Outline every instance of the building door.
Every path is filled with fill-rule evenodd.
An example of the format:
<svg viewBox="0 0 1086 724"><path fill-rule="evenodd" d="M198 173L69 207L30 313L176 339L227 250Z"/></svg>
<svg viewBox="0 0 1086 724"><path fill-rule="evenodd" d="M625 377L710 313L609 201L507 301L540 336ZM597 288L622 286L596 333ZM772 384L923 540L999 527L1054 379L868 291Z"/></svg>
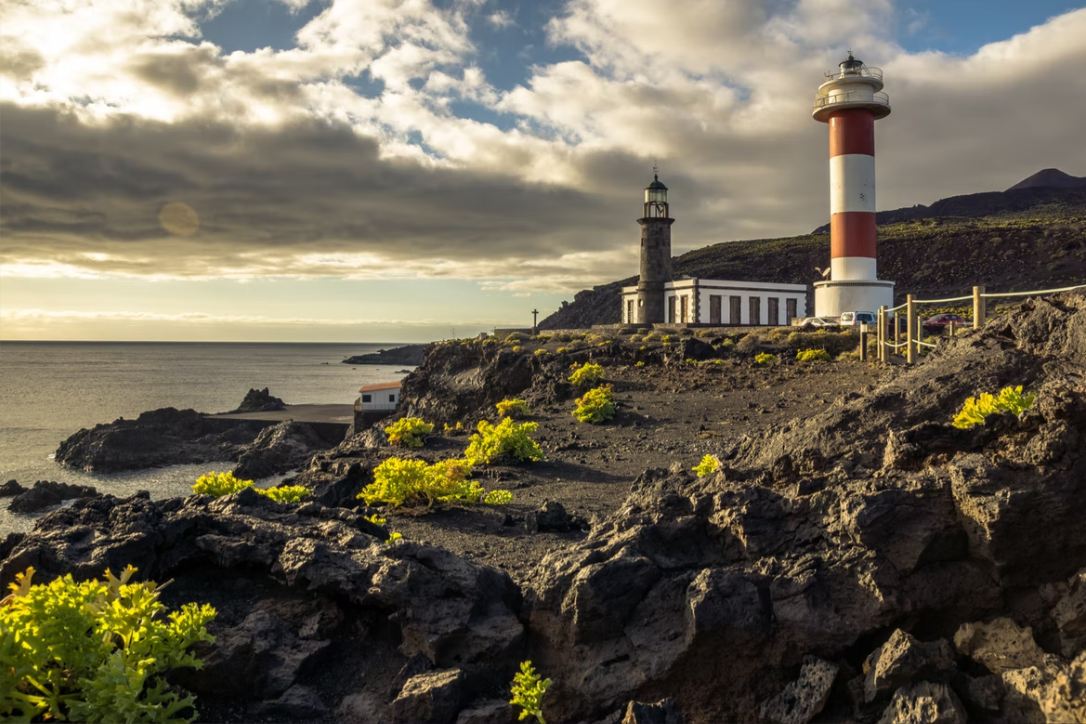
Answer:
<svg viewBox="0 0 1086 724"><path fill-rule="evenodd" d="M722 323L721 314L722 299L721 295L710 295L710 324L718 324L718 325Z"/></svg>
<svg viewBox="0 0 1086 724"><path fill-rule="evenodd" d="M689 297L683 294L680 298L680 322L687 323L690 321L689 316Z"/></svg>
<svg viewBox="0 0 1086 724"><path fill-rule="evenodd" d="M777 326L780 324L779 317L779 299L775 297L768 298L767 311L767 323L772 326Z"/></svg>
<svg viewBox="0 0 1086 724"><path fill-rule="evenodd" d="M790 324L797 316L797 299L786 299L786 322Z"/></svg>
<svg viewBox="0 0 1086 724"><path fill-rule="evenodd" d="M741 317L741 296L729 296L729 303L730 307L729 314L729 323L733 325L738 325L742 324Z"/></svg>
<svg viewBox="0 0 1086 724"><path fill-rule="evenodd" d="M760 304L761 300L760 297L752 296L749 299L749 324L754 325L761 325L760 308Z"/></svg>
<svg viewBox="0 0 1086 724"><path fill-rule="evenodd" d="M626 317L626 323L634 323L637 321L635 315L635 300L627 300L626 309L627 314Z"/></svg>
<svg viewBox="0 0 1086 724"><path fill-rule="evenodd" d="M672 296L668 298L668 323L675 323L676 319L676 296Z"/></svg>

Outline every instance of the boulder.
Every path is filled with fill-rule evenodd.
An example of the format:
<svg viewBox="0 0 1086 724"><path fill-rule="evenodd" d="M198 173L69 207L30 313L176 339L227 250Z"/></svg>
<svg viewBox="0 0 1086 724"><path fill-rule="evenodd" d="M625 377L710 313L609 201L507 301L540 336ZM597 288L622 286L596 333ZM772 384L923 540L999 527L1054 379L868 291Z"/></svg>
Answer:
<svg viewBox="0 0 1086 724"><path fill-rule="evenodd" d="M668 698L652 703L647 703L636 701L629 701L620 724L683 724L684 720L681 713L672 699Z"/></svg>
<svg viewBox="0 0 1086 724"><path fill-rule="evenodd" d="M326 449L329 445L316 432L311 425L288 420L262 430L253 441L241 448L233 473L238 477L244 479L258 479L289 471L305 465L315 452Z"/></svg>
<svg viewBox="0 0 1086 724"><path fill-rule="evenodd" d="M772 724L806 724L822 711L828 698L839 668L836 664L809 655L804 660L797 679L789 683L779 694L763 703L759 712L762 719Z"/></svg>
<svg viewBox="0 0 1086 724"><path fill-rule="evenodd" d="M1066 592L1053 606L1051 615L1059 634L1061 653L1069 659L1086 647L1086 568L1077 572L1068 582Z"/></svg>
<svg viewBox="0 0 1086 724"><path fill-rule="evenodd" d="M525 528L530 532L565 532L587 528L587 522L582 518L569 514L561 502L547 500L537 510L528 512L525 517Z"/></svg>
<svg viewBox="0 0 1086 724"><path fill-rule="evenodd" d="M1004 712L1009 721L1021 722L1025 724L1065 722L1080 724L1086 721L1086 651L1068 665L1054 658L1047 659L1039 665L1004 671L1001 676L1005 689Z"/></svg>
<svg viewBox="0 0 1086 724"><path fill-rule="evenodd" d="M28 490L17 481L18 480L11 479L0 485L0 497L15 496Z"/></svg>
<svg viewBox="0 0 1086 724"><path fill-rule="evenodd" d="M945 684L922 681L912 685L898 689L879 720L879 724L965 724L968 720L961 702L951 689Z"/></svg>
<svg viewBox="0 0 1086 724"><path fill-rule="evenodd" d="M986 667L991 673L1000 674L1006 671L1032 666L1041 663L1047 655L1035 642L1031 629L1018 626L1012 619L1000 617L987 622L973 622L962 624L954 635L954 646L960 654L967 656Z"/></svg>
<svg viewBox="0 0 1086 724"><path fill-rule="evenodd" d="M52 481L41 480L34 483L32 488L16 494L9 504L9 511L20 513L36 513L67 500L98 495L98 491L92 486L78 485Z"/></svg>
<svg viewBox="0 0 1086 724"><path fill-rule="evenodd" d="M270 411L276 411L286 409L286 405L283 400L270 394L268 387L261 389L257 389L253 388L249 389L238 408L231 412L240 413Z"/></svg>
<svg viewBox="0 0 1086 724"><path fill-rule="evenodd" d="M916 680L937 680L944 677L955 669L954 652L949 643L942 639L929 642L921 642L906 632L896 629L885 643L869 655L862 666L865 674L864 690L865 701L872 702L882 693L889 693L906 684Z"/></svg>
<svg viewBox="0 0 1086 724"><path fill-rule="evenodd" d="M461 706L464 693L464 672L458 668L433 671L413 676L407 680L390 706L389 717L392 721L407 724L418 722L432 722L436 724L454 721Z"/></svg>

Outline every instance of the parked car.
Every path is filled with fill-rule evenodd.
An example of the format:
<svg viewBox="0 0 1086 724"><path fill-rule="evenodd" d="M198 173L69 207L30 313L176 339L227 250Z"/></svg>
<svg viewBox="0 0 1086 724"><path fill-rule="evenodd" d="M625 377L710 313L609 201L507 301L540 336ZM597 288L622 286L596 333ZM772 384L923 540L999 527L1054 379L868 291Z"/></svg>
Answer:
<svg viewBox="0 0 1086 724"><path fill-rule="evenodd" d="M865 311L853 311L851 312L845 312L840 315L839 326L846 327L858 326L861 324L866 324L873 327L876 323L876 317L873 312Z"/></svg>
<svg viewBox="0 0 1086 724"><path fill-rule="evenodd" d="M925 331L931 333L938 333L942 332L952 323L958 328L966 328L971 322L956 314L948 314L939 314L923 320L922 325Z"/></svg>
<svg viewBox="0 0 1086 724"><path fill-rule="evenodd" d="M838 319L831 317L806 317L797 321L795 325L805 329L811 329L825 327L834 327L838 326Z"/></svg>

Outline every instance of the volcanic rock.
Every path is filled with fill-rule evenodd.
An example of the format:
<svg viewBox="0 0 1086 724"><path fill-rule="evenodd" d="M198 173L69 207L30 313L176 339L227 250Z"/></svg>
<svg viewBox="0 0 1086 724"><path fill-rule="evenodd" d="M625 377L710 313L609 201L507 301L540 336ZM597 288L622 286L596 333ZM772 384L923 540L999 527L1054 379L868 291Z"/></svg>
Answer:
<svg viewBox="0 0 1086 724"><path fill-rule="evenodd" d="M763 703L759 710L762 719L773 724L806 724L822 711L826 703L839 668L836 664L813 657L806 657L797 679L787 685L781 693Z"/></svg>
<svg viewBox="0 0 1086 724"><path fill-rule="evenodd" d="M36 513L67 500L94 496L98 495L98 491L92 486L78 485L52 481L41 480L36 482L33 487L15 495L9 505L9 511L20 513Z"/></svg>
<svg viewBox="0 0 1086 724"><path fill-rule="evenodd" d="M967 718L965 711L959 699L947 685L923 681L897 690L878 724L901 724L905 722L921 724L966 724Z"/></svg>
<svg viewBox="0 0 1086 724"><path fill-rule="evenodd" d="M258 479L285 472L305 465L314 453L327 448L328 444L318 435L311 425L288 420L262 430L252 442L241 449L233 472L237 477L245 479Z"/></svg>
<svg viewBox="0 0 1086 724"><path fill-rule="evenodd" d="M652 703L646 703L630 700L620 724L683 724L684 720L674 701L670 699L665 699Z"/></svg>
<svg viewBox="0 0 1086 724"><path fill-rule="evenodd" d="M250 388L244 397L239 407L231 412L240 413L270 411L276 411L285 409L286 405L283 400L270 394L268 387L262 389Z"/></svg>
<svg viewBox="0 0 1086 724"><path fill-rule="evenodd" d="M145 494L123 499L104 496L81 500L40 520L32 533L16 543L0 565L0 585L33 565L41 582L68 572L81 579L134 564L143 578L172 582L162 594L171 606L187 600L209 601L220 612L209 628L219 642L206 652L204 669L178 671L177 681L198 694L204 718L230 718L245 710L247 718L317 717L344 704L347 697L364 695L377 702L384 717L398 692L422 691L418 677L430 672L463 671L460 692L464 701L500 693L520 658L523 627L517 617L520 595L506 574L468 562L444 550L409 542L385 545L386 532L354 511L315 505L291 507L248 490L218 499L201 496L152 502ZM443 706L432 721L451 721L457 707ZM351 675L327 677L329 665Z"/></svg>
<svg viewBox="0 0 1086 724"><path fill-rule="evenodd" d="M352 356L342 361L344 364L361 365L369 364L382 365L403 365L416 366L422 364L430 344L410 344L388 349L379 350L378 352Z"/></svg>
<svg viewBox="0 0 1086 724"><path fill-rule="evenodd" d="M113 422L78 431L61 443L56 452L55 460L65 466L90 472L113 472L167 465L197 463L236 459L243 446L253 441L261 429L259 424L248 425L242 422L216 420L190 409L164 408L143 413L135 420L118 419Z"/></svg>
<svg viewBox="0 0 1086 724"><path fill-rule="evenodd" d="M885 643L870 655L864 662L865 682L865 701L872 702L881 693L888 693L907 683L918 680L936 680L955 669L954 653L949 643L941 639L929 642L921 642L906 632L896 629Z"/></svg>
<svg viewBox="0 0 1086 724"><path fill-rule="evenodd" d="M895 628L903 631L871 660L873 694L927 676L952 678L953 657L944 642L921 643L910 633L918 615L944 632L1007 611L1011 593L1065 580L1086 561L1086 369L1086 296L1065 295L1029 302L978 332L948 342L923 362L868 392L844 397L820 413L720 449L725 474L701 479L681 471L647 473L634 485L623 507L594 526L584 540L544 557L529 580L530 626L538 647L540 670L559 672L546 716L560 720L601 717L645 690L666 691L686 713L697 712L706 720L748 720L757 716L758 704L778 695L794 677L805 651L830 661L849 655L858 641ZM973 431L959 431L948 423L965 397L1019 383L1038 395L1035 407L1020 418L1000 419ZM927 701L953 719L961 708L942 682L930 682L926 689L902 691L893 706L907 712ZM885 452L890 430L917 447L899 463ZM1022 612L1042 619L1040 609Z"/></svg>
<svg viewBox="0 0 1086 724"><path fill-rule="evenodd" d="M0 497L8 497L17 495L26 491L27 489L16 480L12 479L7 481L0 486Z"/></svg>

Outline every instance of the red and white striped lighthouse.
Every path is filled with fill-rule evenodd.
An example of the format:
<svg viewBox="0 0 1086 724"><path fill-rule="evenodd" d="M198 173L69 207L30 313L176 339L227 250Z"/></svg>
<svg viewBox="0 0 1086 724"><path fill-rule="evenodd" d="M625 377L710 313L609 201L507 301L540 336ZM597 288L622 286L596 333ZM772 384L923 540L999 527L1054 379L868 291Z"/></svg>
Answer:
<svg viewBox="0 0 1086 724"><path fill-rule="evenodd" d="M815 315L820 316L835 316L848 311L877 311L879 306L893 306L893 282L877 280L877 248L875 190L874 121L890 114L889 99L883 91L882 70L866 66L850 53L818 88L812 115L815 120L829 124L830 200L830 279L815 283Z"/></svg>

